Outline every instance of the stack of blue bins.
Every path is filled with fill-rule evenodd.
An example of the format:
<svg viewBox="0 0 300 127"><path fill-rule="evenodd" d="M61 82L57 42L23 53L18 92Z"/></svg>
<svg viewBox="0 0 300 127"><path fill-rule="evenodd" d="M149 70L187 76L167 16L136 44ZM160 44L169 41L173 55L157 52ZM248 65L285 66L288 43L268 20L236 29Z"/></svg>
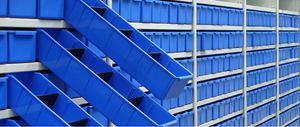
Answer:
<svg viewBox="0 0 300 127"><path fill-rule="evenodd" d="M299 72L299 62L295 62L291 63L280 65L279 70L279 76L280 78L286 76L291 75L289 74L293 74Z"/></svg>
<svg viewBox="0 0 300 127"><path fill-rule="evenodd" d="M293 104L299 101L299 99L300 91L295 91L297 92L294 92L285 96L280 98L279 101L279 109L281 110L288 106Z"/></svg>
<svg viewBox="0 0 300 127"><path fill-rule="evenodd" d="M253 26L270 27L275 27L276 25L276 13L271 13L255 11L247 10L247 26Z"/></svg>
<svg viewBox="0 0 300 127"><path fill-rule="evenodd" d="M298 58L299 56L299 47L292 47L288 48L283 48L279 49L279 60L281 61L290 59L294 58Z"/></svg>
<svg viewBox="0 0 300 127"><path fill-rule="evenodd" d="M17 127L21 127L15 120L7 119L3 119L1 120L0 121L0 126L4 127L9 126Z"/></svg>
<svg viewBox="0 0 300 127"><path fill-rule="evenodd" d="M279 14L279 27L299 27L299 22L300 18L299 15L291 15L283 14Z"/></svg>
<svg viewBox="0 0 300 127"><path fill-rule="evenodd" d="M247 32L247 47L255 47L260 46L275 45L276 43L276 32Z"/></svg>
<svg viewBox="0 0 300 127"><path fill-rule="evenodd" d="M244 11L239 9L234 9L219 7L209 6L201 5L197 5L197 24L200 25L223 25L238 26L242 26L243 24L244 15Z"/></svg>
<svg viewBox="0 0 300 127"><path fill-rule="evenodd" d="M49 19L63 19L64 17L64 0L28 0L24 1L16 0L1 0L0 11L0 17L5 17L24 18L30 18Z"/></svg>
<svg viewBox="0 0 300 127"><path fill-rule="evenodd" d="M258 122L264 118L275 113L276 113L277 109L277 103L278 102L275 101L271 102L259 107L247 112L247 116L248 126L254 124Z"/></svg>
<svg viewBox="0 0 300 127"><path fill-rule="evenodd" d="M299 116L300 106L300 105L298 105L284 112L279 115L279 120L280 126L281 126L293 119L298 116Z"/></svg>
<svg viewBox="0 0 300 127"><path fill-rule="evenodd" d="M278 85L274 84L272 85L266 86L249 92L247 94L247 106L250 106L261 102L266 99L276 96L277 86Z"/></svg>
<svg viewBox="0 0 300 127"><path fill-rule="evenodd" d="M300 32L279 32L279 44L286 44L295 43L299 43L299 36Z"/></svg>
<svg viewBox="0 0 300 127"><path fill-rule="evenodd" d="M214 126L215 127L232 127L236 126L236 127L240 126L240 127L244 126L244 120L245 116L244 115L240 115L240 116L235 117L225 121Z"/></svg>
<svg viewBox="0 0 300 127"><path fill-rule="evenodd" d="M226 94L243 89L244 81L244 75L237 75L235 76L231 76L219 79L213 80L208 81L200 83L197 84L197 101L200 101L214 97L220 96Z"/></svg>
<svg viewBox="0 0 300 127"><path fill-rule="evenodd" d="M164 51L169 53L178 52L189 52L193 51L193 37L194 33L192 32L143 32L143 34L156 44L158 46L164 50Z"/></svg>
<svg viewBox="0 0 300 127"><path fill-rule="evenodd" d="M281 94L287 92L292 89L294 89L298 87L299 87L299 77L297 77L299 76L295 77L282 81L279 82L279 93Z"/></svg>
<svg viewBox="0 0 300 127"><path fill-rule="evenodd" d="M244 108L244 104L243 99L244 101L244 95L238 95L240 96L233 97L217 102L201 107L198 108L198 125L217 119L230 114L241 110Z"/></svg>
<svg viewBox="0 0 300 127"><path fill-rule="evenodd" d="M294 121L285 127L296 127L300 126L300 119L298 119Z"/></svg>
<svg viewBox="0 0 300 127"><path fill-rule="evenodd" d="M197 51L216 50L225 49L242 48L243 46L243 37L244 33L242 32L197 32Z"/></svg>
<svg viewBox="0 0 300 127"><path fill-rule="evenodd" d="M0 60L0 64L11 63L15 63L34 62L36 59L36 31L0 31L0 53L1 57Z"/></svg>
<svg viewBox="0 0 300 127"><path fill-rule="evenodd" d="M191 4L182 3L174 2L161 1L153 0L112 0L113 4L113 10L120 14L122 17L128 21L133 22L155 23L160 23L179 24L192 24L192 19L193 5Z"/></svg>
<svg viewBox="0 0 300 127"><path fill-rule="evenodd" d="M193 101L192 102L193 92L193 87L194 89L193 85L189 85L191 86L186 86L179 96L175 98L163 100L161 100L154 96L152 93L148 94L149 97L155 100L155 101L166 109L169 110L169 109L173 109L179 107L181 107L185 105L191 104Z"/></svg>
<svg viewBox="0 0 300 127"><path fill-rule="evenodd" d="M194 120L194 112L193 110L191 111L185 111L184 113L176 114L175 116L178 120L176 127L177 126L193 126Z"/></svg>
<svg viewBox="0 0 300 127"><path fill-rule="evenodd" d="M276 74L277 68L275 67L269 67L271 68L267 68L255 71L249 72L247 72L247 87L249 87L260 84L266 82L276 79Z"/></svg>
<svg viewBox="0 0 300 127"><path fill-rule="evenodd" d="M247 52L247 67L261 65L261 64L265 64L272 63L276 61L276 50L274 49L272 50L267 50L257 51L251 52Z"/></svg>
<svg viewBox="0 0 300 127"><path fill-rule="evenodd" d="M264 127L268 126L269 127L273 127L277 126L277 122L278 118L276 117L273 118L257 126L258 127Z"/></svg>

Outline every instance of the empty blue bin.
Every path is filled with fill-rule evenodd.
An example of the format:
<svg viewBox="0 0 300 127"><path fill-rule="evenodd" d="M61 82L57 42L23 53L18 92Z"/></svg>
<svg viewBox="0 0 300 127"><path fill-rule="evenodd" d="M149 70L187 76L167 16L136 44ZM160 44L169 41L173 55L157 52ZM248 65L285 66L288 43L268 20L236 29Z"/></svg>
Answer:
<svg viewBox="0 0 300 127"><path fill-rule="evenodd" d="M219 95L219 90L220 80L215 80L213 84L213 97L219 96L220 94Z"/></svg>
<svg viewBox="0 0 300 127"><path fill-rule="evenodd" d="M142 1L141 10L141 22L151 22L151 18L152 14L148 14L152 12L152 8L151 6L153 2L153 0L144 0Z"/></svg>
<svg viewBox="0 0 300 127"><path fill-rule="evenodd" d="M162 2L160 1L153 1L152 12L152 22L155 23L161 23L161 12L162 14L161 10L162 6Z"/></svg>
<svg viewBox="0 0 300 127"><path fill-rule="evenodd" d="M193 17L192 19L193 15L193 7L195 7L191 4L187 4L186 12L185 17L186 15L185 20L185 24L192 24L192 23Z"/></svg>
<svg viewBox="0 0 300 127"><path fill-rule="evenodd" d="M221 33L217 32L214 32L213 35L213 41L212 46L212 50L216 50L220 48L219 47L220 41L222 41L221 37L220 39Z"/></svg>
<svg viewBox="0 0 300 127"><path fill-rule="evenodd" d="M212 63L213 57L208 57L205 65L206 69L206 74L212 74Z"/></svg>
<svg viewBox="0 0 300 127"><path fill-rule="evenodd" d="M170 38L169 45L170 47L169 50L170 48L169 52L177 52L178 38L178 34L180 34L176 32L172 32L170 36Z"/></svg>
<svg viewBox="0 0 300 127"><path fill-rule="evenodd" d="M193 102L192 97L193 99L193 92L194 86L192 85L190 86L188 86L186 92L187 92L186 95L186 100L187 104L191 104Z"/></svg>
<svg viewBox="0 0 300 127"><path fill-rule="evenodd" d="M214 74L219 72L218 66L219 68L219 62L220 56L215 56L217 57L213 57L212 62L212 73Z"/></svg>
<svg viewBox="0 0 300 127"><path fill-rule="evenodd" d="M207 6L197 5L197 24L201 24L202 25L206 24L206 20L207 10Z"/></svg>
<svg viewBox="0 0 300 127"><path fill-rule="evenodd" d="M194 38L193 40L194 33L192 32L188 32L186 35L186 51L192 51L193 49L193 42Z"/></svg>
<svg viewBox="0 0 300 127"><path fill-rule="evenodd" d="M8 62L10 63L29 62L34 62L36 59L36 31L9 31L8 34L9 49L8 52Z"/></svg>
<svg viewBox="0 0 300 127"><path fill-rule="evenodd" d="M177 44L177 52L184 52L186 49L186 41L185 37L187 33L183 32L179 32L181 33L178 33Z"/></svg>
<svg viewBox="0 0 300 127"><path fill-rule="evenodd" d="M219 18L220 8L218 7L213 7L212 18L212 25L219 25Z"/></svg>
<svg viewBox="0 0 300 127"><path fill-rule="evenodd" d="M37 1L35 0L9 0L8 7L8 17L12 17L25 18L35 18L36 16L36 9Z"/></svg>
<svg viewBox="0 0 300 127"><path fill-rule="evenodd" d="M206 116L207 112L207 106L204 107L200 108L199 107L200 114L199 112L200 116L200 120L199 124L204 124L202 123L208 122L207 119L207 114Z"/></svg>
<svg viewBox="0 0 300 127"><path fill-rule="evenodd" d="M230 81L230 77L226 77L228 78L225 78L224 87L224 92L225 94L230 92L230 84L231 86Z"/></svg>
<svg viewBox="0 0 300 127"><path fill-rule="evenodd" d="M197 69L198 67L197 72L198 76L201 76L207 74L206 71L206 64L205 66L207 59L208 58L198 58L197 61Z"/></svg>
<svg viewBox="0 0 300 127"><path fill-rule="evenodd" d="M37 3L38 4L37 9L37 18L44 19L63 19L64 17L64 0L38 0Z"/></svg>
<svg viewBox="0 0 300 127"><path fill-rule="evenodd" d="M224 67L225 56L220 56L219 61L219 65L218 63L219 67L218 68L218 72L223 72L224 70L225 72Z"/></svg>
<svg viewBox="0 0 300 127"><path fill-rule="evenodd" d="M170 44L169 46L170 42L170 37L171 33L169 32L165 32L163 33L162 33L161 48L166 52L170 52Z"/></svg>
<svg viewBox="0 0 300 127"><path fill-rule="evenodd" d="M125 19L129 21L131 21L131 15L132 1L134 0L120 0L120 15Z"/></svg>
<svg viewBox="0 0 300 127"><path fill-rule="evenodd" d="M221 101L220 103L219 112L219 116L221 117L225 116L225 109L226 111L225 106L225 101Z"/></svg>
<svg viewBox="0 0 300 127"><path fill-rule="evenodd" d="M224 36L223 41L223 47L221 48L225 49L229 48L229 37L230 33L226 32L227 33L221 34ZM221 47L221 46L220 45L220 47Z"/></svg>
<svg viewBox="0 0 300 127"><path fill-rule="evenodd" d="M178 11L179 3L173 2L172 1L169 5L169 23L173 24L177 24L178 23L177 18L178 20Z"/></svg>
<svg viewBox="0 0 300 127"><path fill-rule="evenodd" d="M169 21L169 6L170 2L167 2L163 1L161 5L161 23L168 23Z"/></svg>
<svg viewBox="0 0 300 127"><path fill-rule="evenodd" d="M8 57L8 42L7 31L0 31L0 50L1 48L0 53L0 57L1 55L0 60L0 64L2 64L7 63Z"/></svg>
<svg viewBox="0 0 300 127"><path fill-rule="evenodd" d="M207 119L207 122L213 120L213 107L215 106L211 105L208 105L207 108L207 117L206 115Z"/></svg>
<svg viewBox="0 0 300 127"><path fill-rule="evenodd" d="M225 104L224 109L225 110L224 114L225 116L229 114L230 114L230 100L225 100Z"/></svg>
<svg viewBox="0 0 300 127"><path fill-rule="evenodd" d="M8 99L7 95L8 95L7 91L8 91L7 87L8 89L7 82L7 77L1 77L0 80L0 103L1 101L0 106L0 110L8 108L7 107Z"/></svg>
<svg viewBox="0 0 300 127"><path fill-rule="evenodd" d="M0 17L6 17L7 15L8 1L9 0L0 0L0 4L1 2L0 7Z"/></svg>
<svg viewBox="0 0 300 127"><path fill-rule="evenodd" d="M234 48L235 46L234 47L236 39L235 38L239 36L235 35L238 33L231 32L229 35L228 48Z"/></svg>
<svg viewBox="0 0 300 127"><path fill-rule="evenodd" d="M215 82L212 81L208 82L207 87L207 91L206 95L207 93L207 98L210 98L214 96L212 96L213 94L213 87L214 83Z"/></svg>
<svg viewBox="0 0 300 127"><path fill-rule="evenodd" d="M232 25L234 25L235 17L235 9L229 9L229 16L228 20L229 18L228 25L234 26Z"/></svg>
<svg viewBox="0 0 300 127"><path fill-rule="evenodd" d="M120 0L112 0L112 8L116 13L120 14Z"/></svg>
<svg viewBox="0 0 300 127"><path fill-rule="evenodd" d="M202 42L201 49L202 47L201 51L208 50L212 50L213 37L213 33L209 32L204 32L206 33L202 33Z"/></svg>
<svg viewBox="0 0 300 127"><path fill-rule="evenodd" d="M218 103L213 104L213 120L218 119L220 117L219 114L219 110L220 102L216 102Z"/></svg>
<svg viewBox="0 0 300 127"><path fill-rule="evenodd" d="M220 94L218 95L226 94L224 90L225 84L225 79L220 79L218 93Z"/></svg>
<svg viewBox="0 0 300 127"><path fill-rule="evenodd" d="M131 10L130 11L130 21L135 22L140 22L141 20L141 10L142 0L132 0L131 7L130 9L126 10L125 11ZM158 15L160 14L159 12Z"/></svg>
<svg viewBox="0 0 300 127"><path fill-rule="evenodd" d="M244 24L244 10L239 10L239 15L238 13L239 17L238 25L241 26Z"/></svg>
<svg viewBox="0 0 300 127"><path fill-rule="evenodd" d="M187 4L181 3L180 3L178 7L178 13L177 20L178 24L185 24L186 12Z"/></svg>
<svg viewBox="0 0 300 127"><path fill-rule="evenodd" d="M212 25L213 11L213 7L207 7L206 16L206 23L204 24L208 25Z"/></svg>
<svg viewBox="0 0 300 127"><path fill-rule="evenodd" d="M228 25L229 17L229 9L222 8L220 9L219 18L219 25Z"/></svg>

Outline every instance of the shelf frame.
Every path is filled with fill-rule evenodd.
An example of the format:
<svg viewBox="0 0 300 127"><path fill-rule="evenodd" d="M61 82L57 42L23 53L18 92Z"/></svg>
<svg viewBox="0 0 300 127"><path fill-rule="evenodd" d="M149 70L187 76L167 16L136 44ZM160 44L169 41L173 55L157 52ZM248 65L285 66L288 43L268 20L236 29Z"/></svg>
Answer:
<svg viewBox="0 0 300 127"><path fill-rule="evenodd" d="M215 120L210 121L200 125L197 127L208 127L221 122L234 117L239 115L243 114L243 110L241 110L236 112L235 112L222 117Z"/></svg>
<svg viewBox="0 0 300 127"><path fill-rule="evenodd" d="M297 101L297 102L290 105L286 107L281 110L280 109L280 114L288 110L297 105L299 105L300 101Z"/></svg>
<svg viewBox="0 0 300 127"><path fill-rule="evenodd" d="M291 120L282 125L282 127L284 127L288 125L298 119L300 119L300 115L297 116Z"/></svg>
<svg viewBox="0 0 300 127"><path fill-rule="evenodd" d="M247 47L247 51L253 51L260 50L271 49L275 49L276 47L276 45L269 45L267 46L263 46L251 47Z"/></svg>
<svg viewBox="0 0 300 127"><path fill-rule="evenodd" d="M260 124L261 124L274 117L276 117L276 113L275 113L271 115L270 115L255 123L249 126L250 127L255 127Z"/></svg>
<svg viewBox="0 0 300 127"><path fill-rule="evenodd" d="M265 64L255 66L247 67L246 71L247 70L248 71L259 70L260 69L269 67L276 66L276 62L271 63Z"/></svg>
<svg viewBox="0 0 300 127"><path fill-rule="evenodd" d="M0 20L0 27L11 28L67 28L71 29L72 27L67 23L63 20L51 20L35 19L17 18L5 18L1 17Z"/></svg>
<svg viewBox="0 0 300 127"><path fill-rule="evenodd" d="M0 65L0 74L10 73L21 72L36 71L40 71L47 70L49 69L42 64L43 63L37 62L32 62L30 63L20 63L8 64L4 64Z"/></svg>
<svg viewBox="0 0 300 127"><path fill-rule="evenodd" d="M253 105L249 106L248 105L248 110L252 110L253 109L261 106L268 103L273 101L276 100L276 96L269 98L262 101Z"/></svg>

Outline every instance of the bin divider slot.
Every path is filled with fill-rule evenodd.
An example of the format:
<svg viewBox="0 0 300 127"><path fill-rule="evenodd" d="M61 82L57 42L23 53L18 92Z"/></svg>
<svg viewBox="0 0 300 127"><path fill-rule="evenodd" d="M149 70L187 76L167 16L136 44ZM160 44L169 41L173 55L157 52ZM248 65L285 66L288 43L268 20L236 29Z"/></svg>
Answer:
<svg viewBox="0 0 300 127"><path fill-rule="evenodd" d="M115 72L105 72L103 73L97 73L97 75L107 83L109 84L109 82L111 78L114 73Z"/></svg>
<svg viewBox="0 0 300 127"><path fill-rule="evenodd" d="M129 29L119 29L119 31L123 33L126 37L130 38L131 34L132 34L133 30Z"/></svg>
<svg viewBox="0 0 300 127"><path fill-rule="evenodd" d="M106 10L106 8L102 7L90 7L100 15L103 16Z"/></svg>
<svg viewBox="0 0 300 127"><path fill-rule="evenodd" d="M80 120L69 122L68 124L71 126L86 126L86 125L89 120L89 118L87 118L85 119Z"/></svg>
<svg viewBox="0 0 300 127"><path fill-rule="evenodd" d="M59 93L53 93L55 94L51 94L41 95L37 96L41 101L51 109L52 109L59 95Z"/></svg>
<svg viewBox="0 0 300 127"><path fill-rule="evenodd" d="M82 48L80 49L67 49L71 54L79 60L80 60L85 50L86 49Z"/></svg>
<svg viewBox="0 0 300 127"><path fill-rule="evenodd" d="M148 53L148 55L149 55L154 59L155 59L157 62L160 57L162 53L160 52L154 52L152 53Z"/></svg>
<svg viewBox="0 0 300 127"><path fill-rule="evenodd" d="M140 97L131 98L127 100L129 101L134 105L137 107L139 107L139 106L142 101L144 97L145 96L138 96Z"/></svg>

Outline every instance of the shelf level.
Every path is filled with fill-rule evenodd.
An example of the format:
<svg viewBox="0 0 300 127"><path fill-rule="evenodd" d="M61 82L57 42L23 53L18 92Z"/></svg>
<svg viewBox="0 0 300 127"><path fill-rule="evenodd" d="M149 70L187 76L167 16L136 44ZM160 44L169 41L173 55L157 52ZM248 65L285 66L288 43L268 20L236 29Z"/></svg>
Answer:
<svg viewBox="0 0 300 127"><path fill-rule="evenodd" d="M290 90L286 92L279 95L279 97L282 97L294 92L299 90L300 87L296 87L296 88Z"/></svg>
<svg viewBox="0 0 300 127"><path fill-rule="evenodd" d="M250 127L255 127L260 124L263 123L268 120L276 116L276 113L275 113L271 115L270 115L255 123L249 126Z"/></svg>
<svg viewBox="0 0 300 127"><path fill-rule="evenodd" d="M243 112L243 110L242 110L235 112L227 115L223 117L219 118L215 120L210 121L203 124L199 125L199 127L208 127L221 122L229 119L242 114Z"/></svg>
<svg viewBox="0 0 300 127"><path fill-rule="evenodd" d="M279 64L284 64L292 62L299 61L299 58L291 58L293 59L289 59L282 61L280 61Z"/></svg>
<svg viewBox="0 0 300 127"><path fill-rule="evenodd" d="M275 63L267 63L269 64L264 64L255 66L247 67L246 71L247 69L247 71L251 71L260 69L274 66L277 64Z"/></svg>
<svg viewBox="0 0 300 127"><path fill-rule="evenodd" d="M256 26L252 27L248 26L247 25L246 30L253 31L275 31L276 29L276 27L254 27Z"/></svg>
<svg viewBox="0 0 300 127"><path fill-rule="evenodd" d="M197 82L208 80L222 77L227 76L233 75L236 74L242 73L242 69L237 69L239 70L228 71L219 73L206 75L200 76L197 77ZM191 79L188 83L192 83Z"/></svg>
<svg viewBox="0 0 300 127"><path fill-rule="evenodd" d="M299 15L299 12L297 12L286 10L279 10L279 13L293 15Z"/></svg>
<svg viewBox="0 0 300 127"><path fill-rule="evenodd" d="M17 18L0 18L0 27L5 27L22 28L73 28L70 25L63 20L49 20L35 19Z"/></svg>
<svg viewBox="0 0 300 127"><path fill-rule="evenodd" d="M48 68L44 66L44 65L39 62L33 62L31 63L24 63L8 64L4 64L0 65L0 74L10 73L21 72L35 71L39 71L48 70Z"/></svg>
<svg viewBox="0 0 300 127"><path fill-rule="evenodd" d="M229 26L215 25L197 25L197 30L230 30L234 31L234 30L238 31L242 31L243 30L242 26Z"/></svg>
<svg viewBox="0 0 300 127"><path fill-rule="evenodd" d="M135 23L131 22L130 24L137 29L142 30L190 30L192 29L192 25L188 25L174 24L167 24L151 23Z"/></svg>
<svg viewBox="0 0 300 127"><path fill-rule="evenodd" d="M271 12L275 13L276 11L276 9L274 8L270 8L257 6L251 5L246 5L246 9L251 10L261 11L266 12Z"/></svg>
<svg viewBox="0 0 300 127"><path fill-rule="evenodd" d="M298 77L300 73L298 71L297 73L291 74L287 76L280 78L279 81L285 80L296 76L298 75Z"/></svg>
<svg viewBox="0 0 300 127"><path fill-rule="evenodd" d="M235 48L231 49L227 49L213 50L199 51L197 52L197 56L202 56L215 55L224 54L233 53L237 53L242 52L242 49L240 48ZM179 52L175 53L168 53L168 55L169 55L173 58L187 58L192 57L192 52Z"/></svg>
<svg viewBox="0 0 300 127"><path fill-rule="evenodd" d="M300 118L300 115L297 116L291 120L282 125L282 127L284 127L291 123Z"/></svg>
<svg viewBox="0 0 300 127"><path fill-rule="evenodd" d="M247 47L247 51L254 51L259 50L270 49L274 49L277 47L274 45L269 45L267 46L263 46L251 47Z"/></svg>
<svg viewBox="0 0 300 127"><path fill-rule="evenodd" d="M280 27L279 30L286 31L299 31L299 28L291 27Z"/></svg>
<svg viewBox="0 0 300 127"><path fill-rule="evenodd" d="M299 105L300 101L297 101L297 102L290 105L281 110L280 109L280 114L284 112L297 105Z"/></svg>
<svg viewBox="0 0 300 127"><path fill-rule="evenodd" d="M248 111L263 105L275 100L276 100L276 97L273 97L269 98L265 100L263 100L263 101L256 104L252 105L248 107L247 108Z"/></svg>
<svg viewBox="0 0 300 127"><path fill-rule="evenodd" d="M251 86L247 88L247 91L252 91L252 90L260 88L268 85L276 83L276 79L273 80L259 84Z"/></svg>
<svg viewBox="0 0 300 127"><path fill-rule="evenodd" d="M294 43L286 44L280 44L279 47L281 48L288 47L299 46L299 41L298 43Z"/></svg>

